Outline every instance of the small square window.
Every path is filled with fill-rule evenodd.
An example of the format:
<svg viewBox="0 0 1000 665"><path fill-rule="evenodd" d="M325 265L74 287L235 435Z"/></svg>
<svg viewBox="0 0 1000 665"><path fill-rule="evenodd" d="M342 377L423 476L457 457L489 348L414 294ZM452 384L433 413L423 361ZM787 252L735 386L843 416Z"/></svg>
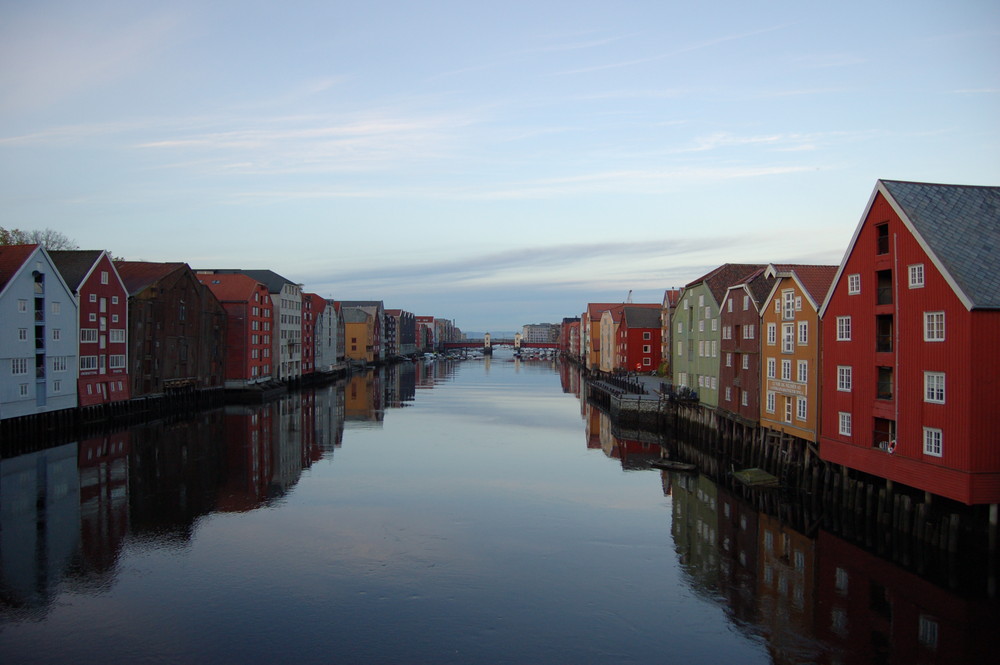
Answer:
<svg viewBox="0 0 1000 665"><path fill-rule="evenodd" d="M924 454L932 456L941 457L943 453L942 450L942 430L935 428L923 427L924 441Z"/></svg>
<svg viewBox="0 0 1000 665"><path fill-rule="evenodd" d="M852 430L852 419L850 413L843 412L839 412L839 434L845 436L851 436Z"/></svg>
<svg viewBox="0 0 1000 665"><path fill-rule="evenodd" d="M922 288L924 285L924 264L916 264L908 266L909 278L909 288Z"/></svg>

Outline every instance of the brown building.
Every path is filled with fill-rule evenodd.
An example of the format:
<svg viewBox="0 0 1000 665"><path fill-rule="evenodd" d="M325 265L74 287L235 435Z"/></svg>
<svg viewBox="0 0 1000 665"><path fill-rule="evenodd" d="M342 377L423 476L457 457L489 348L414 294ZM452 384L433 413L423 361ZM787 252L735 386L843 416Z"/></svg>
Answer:
<svg viewBox="0 0 1000 665"><path fill-rule="evenodd" d="M159 263L120 261L114 263L129 295L128 371L133 397L159 393L221 388L224 384L226 313L216 297L201 283L186 263Z"/></svg>

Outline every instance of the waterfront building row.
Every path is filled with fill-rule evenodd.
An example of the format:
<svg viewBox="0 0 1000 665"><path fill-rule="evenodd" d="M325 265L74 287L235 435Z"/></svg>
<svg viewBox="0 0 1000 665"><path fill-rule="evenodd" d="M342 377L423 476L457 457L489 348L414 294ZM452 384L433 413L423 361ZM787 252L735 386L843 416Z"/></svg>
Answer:
<svg viewBox="0 0 1000 665"><path fill-rule="evenodd" d="M48 251L41 245L0 246L0 420L74 408L104 405L140 397L214 389L259 390L343 370L348 363L371 364L430 350L462 333L450 320L430 318L431 326L418 326L416 316L404 310L385 310L381 301L337 301L304 291L303 286L270 270L192 269L186 264L114 260L103 250Z"/></svg>
<svg viewBox="0 0 1000 665"><path fill-rule="evenodd" d="M701 407L732 420L794 438L830 462L968 504L1000 504L1000 415L995 408L1000 374L1000 278L995 268L1000 250L1000 188L878 180L839 265L723 264L679 289L666 290L660 309L661 370L678 392L696 398ZM565 323L566 351L590 369L635 369L609 353L623 303L591 303L579 320Z"/></svg>

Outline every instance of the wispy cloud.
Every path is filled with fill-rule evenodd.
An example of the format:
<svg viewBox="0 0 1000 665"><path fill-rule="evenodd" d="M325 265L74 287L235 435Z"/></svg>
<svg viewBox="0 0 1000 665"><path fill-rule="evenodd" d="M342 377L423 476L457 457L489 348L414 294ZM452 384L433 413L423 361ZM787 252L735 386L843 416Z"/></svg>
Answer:
<svg viewBox="0 0 1000 665"><path fill-rule="evenodd" d="M781 24L765 28L736 34L723 36L679 47L656 55L604 64L556 72L554 75L571 75L596 72L644 64L669 58L691 52L714 47L728 42L735 41L787 28L791 24Z"/></svg>

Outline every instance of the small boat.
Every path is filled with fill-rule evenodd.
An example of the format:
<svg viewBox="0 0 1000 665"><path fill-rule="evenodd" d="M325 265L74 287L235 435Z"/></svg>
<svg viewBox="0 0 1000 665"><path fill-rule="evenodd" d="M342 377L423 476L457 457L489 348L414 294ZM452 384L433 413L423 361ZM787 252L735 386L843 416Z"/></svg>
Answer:
<svg viewBox="0 0 1000 665"><path fill-rule="evenodd" d="M776 487L780 484L777 477L759 468L749 468L736 472L732 472L731 474L735 480L749 487Z"/></svg>
<svg viewBox="0 0 1000 665"><path fill-rule="evenodd" d="M697 470L697 466L694 464L682 462L674 460L664 459L659 459L655 460L651 460L649 464L651 467L670 470L687 472Z"/></svg>

